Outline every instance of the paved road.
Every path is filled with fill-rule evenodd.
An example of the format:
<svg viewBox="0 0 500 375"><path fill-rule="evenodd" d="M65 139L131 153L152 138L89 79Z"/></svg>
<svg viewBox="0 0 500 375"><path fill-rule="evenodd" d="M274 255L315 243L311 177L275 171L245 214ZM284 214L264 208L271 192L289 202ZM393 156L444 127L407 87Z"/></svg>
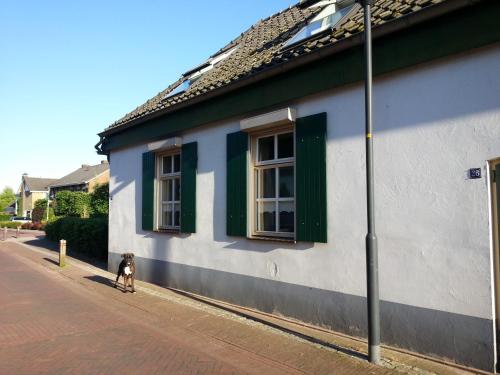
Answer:
<svg viewBox="0 0 500 375"><path fill-rule="evenodd" d="M126 294L111 287L108 279L72 265L61 270L55 265L53 259L10 241L0 243L0 374L243 374L350 374L389 373L388 369L372 366L364 361L346 356L234 318L156 297L146 293Z"/></svg>

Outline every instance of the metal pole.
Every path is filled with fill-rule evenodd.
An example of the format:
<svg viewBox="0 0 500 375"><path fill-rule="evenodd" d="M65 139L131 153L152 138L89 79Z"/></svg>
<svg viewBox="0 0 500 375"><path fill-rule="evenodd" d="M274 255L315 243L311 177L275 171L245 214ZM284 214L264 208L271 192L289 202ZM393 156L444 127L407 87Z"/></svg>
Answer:
<svg viewBox="0 0 500 375"><path fill-rule="evenodd" d="M365 128L366 138L366 168L367 190L367 216L368 232L366 236L366 256L367 278L368 324L368 351L369 361L375 364L380 364L380 321L379 298L378 261L378 256L377 239L375 231L374 188L373 155L372 100L372 48L371 25L371 10L372 0L359 0L362 4L364 8L365 62L366 75L365 80L365 118L366 124Z"/></svg>

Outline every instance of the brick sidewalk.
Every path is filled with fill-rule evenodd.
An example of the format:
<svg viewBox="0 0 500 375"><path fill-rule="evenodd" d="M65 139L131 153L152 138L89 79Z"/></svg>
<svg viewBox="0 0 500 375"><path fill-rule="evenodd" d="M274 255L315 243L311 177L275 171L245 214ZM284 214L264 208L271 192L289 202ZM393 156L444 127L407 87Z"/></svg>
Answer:
<svg viewBox="0 0 500 375"><path fill-rule="evenodd" d="M126 294L111 287L109 279L74 265L59 270L51 256L27 248L12 241L0 243L0 310L0 374L245 374L382 374L393 373L390 369L372 366L365 361L285 335L220 310L192 302L181 301L181 297L173 295L171 299L160 298L148 293Z"/></svg>

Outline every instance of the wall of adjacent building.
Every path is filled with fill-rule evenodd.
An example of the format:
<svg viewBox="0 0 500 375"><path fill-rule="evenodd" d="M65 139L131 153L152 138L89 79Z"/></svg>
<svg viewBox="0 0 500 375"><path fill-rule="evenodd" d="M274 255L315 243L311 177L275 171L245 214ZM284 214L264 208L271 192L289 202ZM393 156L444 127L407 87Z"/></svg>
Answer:
<svg viewBox="0 0 500 375"><path fill-rule="evenodd" d="M34 206L35 202L40 199L46 199L47 197L47 192L29 192L23 191L22 206L22 215L26 215L27 211L31 211L32 213Z"/></svg>
<svg viewBox="0 0 500 375"><path fill-rule="evenodd" d="M110 175L110 173L109 168L108 170L104 172L95 178L88 182L88 191L89 193L93 192L96 186L104 184L109 183Z"/></svg>
<svg viewBox="0 0 500 375"><path fill-rule="evenodd" d="M487 161L500 156L500 46L495 46L376 78L374 95L376 216L380 258L380 283L383 342L426 354L455 359L460 363L491 370L495 360L492 259L490 242L489 193ZM306 321L358 336L366 336L365 236L366 232L364 111L363 87L361 83L289 103L301 117L327 111L328 244L302 243L288 244L226 236L226 134L239 130L239 119L213 124L182 134L184 142L198 141L197 210L197 233L190 235L146 232L141 230L141 203L142 153L147 151L146 144L111 152L109 266L115 272L122 252L135 252L139 278ZM481 167L482 179L468 180L467 169Z"/></svg>

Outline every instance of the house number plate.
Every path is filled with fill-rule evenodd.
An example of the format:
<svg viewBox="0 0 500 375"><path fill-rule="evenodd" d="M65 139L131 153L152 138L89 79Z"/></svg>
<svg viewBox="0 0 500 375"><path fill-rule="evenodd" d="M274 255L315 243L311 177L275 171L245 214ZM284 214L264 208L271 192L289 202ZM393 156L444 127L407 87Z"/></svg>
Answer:
<svg viewBox="0 0 500 375"><path fill-rule="evenodd" d="M481 178L481 168L472 168L470 169L469 170L469 177L472 179L477 179Z"/></svg>

